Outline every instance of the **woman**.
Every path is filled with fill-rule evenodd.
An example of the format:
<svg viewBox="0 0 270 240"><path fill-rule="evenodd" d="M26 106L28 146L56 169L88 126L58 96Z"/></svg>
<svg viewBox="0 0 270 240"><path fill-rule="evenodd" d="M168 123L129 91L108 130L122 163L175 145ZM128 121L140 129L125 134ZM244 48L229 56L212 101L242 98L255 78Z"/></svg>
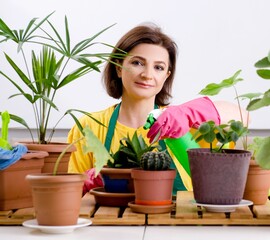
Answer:
<svg viewBox="0 0 270 240"><path fill-rule="evenodd" d="M123 36L117 43L113 53L120 53L119 48L129 54L123 59L110 59L106 66L103 78L108 95L116 99L121 99L120 104L114 105L106 109L99 112L92 113L92 116L104 124L107 128L100 125L87 117L81 117L82 126L89 125L98 138L102 141L110 152L116 152L119 147L119 140L128 135L132 136L135 131L144 137L148 142L153 140L157 133L160 132L160 140L169 137L175 138L181 136L188 132L190 128L208 120L212 120L219 124L220 120L218 111L210 99L206 97L196 99L186 103L176 106L169 106L162 114L149 130L142 129L149 113L155 108L163 108L169 105L175 72L177 53L177 46L173 40L162 32L161 29L154 25L141 25L132 29ZM93 154L83 155L82 146L78 143L76 152L72 154L69 166L69 172L83 172L94 167ZM189 176L181 169L177 169L180 174L175 182L174 192L181 189L191 189L191 182ZM68 140L70 142L79 138L80 134L78 129L75 125L69 133ZM117 61L120 66L110 63Z"/></svg>

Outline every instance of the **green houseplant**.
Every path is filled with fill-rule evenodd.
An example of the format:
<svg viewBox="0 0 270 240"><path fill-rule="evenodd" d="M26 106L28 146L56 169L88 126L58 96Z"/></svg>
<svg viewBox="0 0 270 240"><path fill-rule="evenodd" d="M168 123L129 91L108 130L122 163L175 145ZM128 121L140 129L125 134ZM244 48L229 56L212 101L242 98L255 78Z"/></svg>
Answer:
<svg viewBox="0 0 270 240"><path fill-rule="evenodd" d="M107 162L103 162L103 166L100 171L103 181L105 187L98 187L90 190L90 193L94 195L96 200L97 204L101 205L114 206L127 206L128 202L134 201L135 196L134 191L134 182L131 176L131 169L140 167L140 159L142 155L146 152L154 150L155 148L159 148L159 144L147 144L143 138L142 135L138 135L136 130L133 135L124 137L120 140L120 144L118 150L114 153L110 153L111 158Z"/></svg>
<svg viewBox="0 0 270 240"><path fill-rule="evenodd" d="M68 109L59 119L51 130L48 128L53 111L59 111L55 103L55 98L62 89L71 83L85 75L93 71L100 72L99 68L110 55L109 53L89 52L88 50L92 48L97 44L101 44L111 49L113 47L105 43L96 42L95 39L110 27L105 28L96 34L80 41L72 47L67 16L65 18L64 33L64 37L60 35L60 31L56 29L53 23L49 19L53 13L51 13L43 19L38 22L36 18L32 19L28 24L24 30L13 30L0 18L0 31L1 43L6 42L14 43L18 53L22 56L25 68L17 64L9 54L5 53L5 59L17 75L16 79L7 75L2 69L0 75L12 84L18 91L9 98L15 98L23 97L33 109L33 115L36 125L36 140L34 134L25 122L21 122L30 132L32 142L23 143L30 149L39 149L41 148L50 153L50 158L46 158L46 164L44 165L43 172L51 172L54 164L55 160L62 150L65 144L61 143L52 143L51 141L56 128L59 122L64 116L69 115L74 119L82 131L80 124L73 112L77 112L91 116L87 112L76 109ZM65 164L61 170L66 173L69 156L67 156L65 161L61 161ZM73 62L75 67L69 72L68 64ZM33 47L27 55L24 47ZM30 62L26 58L30 55ZM48 150L47 147L52 147L52 150ZM75 147L69 150L74 151Z"/></svg>
<svg viewBox="0 0 270 240"><path fill-rule="evenodd" d="M136 168L131 170L131 175L134 181L135 195L135 202L129 204L132 210L136 212L151 213L163 213L170 212L174 205L172 201L173 184L176 176L176 169L170 169L171 162L172 160L168 153L164 150L162 151L153 151L144 153L141 157L140 162L140 168Z"/></svg>
<svg viewBox="0 0 270 240"><path fill-rule="evenodd" d="M245 150L249 150L253 152L250 162L250 165L245 189L244 194L244 198L250 200L255 204L265 204L268 198L268 193L270 185L270 172L267 167L264 163L269 159L269 146L263 147L266 143L267 146L267 138L260 138L261 140L257 138L252 139L248 138L248 134L241 138L242 144L242 148ZM224 89L229 88L233 88L237 102L240 118L243 124L245 124L248 129L249 123L249 115L250 111L258 109L263 106L267 105L267 91L265 94L259 93L248 93L239 95L236 86L240 82L244 80L239 77L240 71L239 69L233 76L218 83L212 83L208 84L205 88L200 91L200 94L209 96L213 96L218 94ZM246 118L244 117L243 110L241 107L240 100L249 100L246 108L247 112ZM267 67L267 57L257 62L254 66L261 67ZM267 70L257 70L258 74L263 76L267 78ZM258 158L256 154L260 153ZM259 140L260 144L257 144Z"/></svg>
<svg viewBox="0 0 270 240"><path fill-rule="evenodd" d="M101 142L94 134L88 126L83 129L83 136L72 143L68 144L58 157L55 163L54 168L52 173L30 174L26 176L26 180L29 182L32 189L33 200L37 221L39 225L56 226L76 225L77 221L78 221L81 202L83 184L86 179L86 175L84 174L58 173L59 165L68 149L73 147L76 142L84 140L85 142L84 152L93 152L96 160L96 174L98 174L102 168L107 162L109 159L113 162L109 153Z"/></svg>
<svg viewBox="0 0 270 240"><path fill-rule="evenodd" d="M256 160L261 167L266 169L270 169L270 136L263 138L263 140L260 145L256 153ZM268 89L263 93L258 93L257 97L250 102L247 106L247 111L252 111L266 107L270 106L270 89ZM257 73L260 78L264 80L269 80L270 78L270 51L267 55L255 63L255 67L257 68Z"/></svg>
<svg viewBox="0 0 270 240"><path fill-rule="evenodd" d="M159 148L159 145L155 144L150 144L148 145L145 141L142 136L137 134L136 130L133 135L124 137L120 141L119 149L115 153L111 153L112 158L113 162L109 160L106 165L106 166L101 169L101 172L104 183L104 187L106 192L114 192L121 193L119 192L128 193L134 193L134 187L133 180L131 177L131 169L136 168L140 166L140 160L142 155L146 152L154 150L155 148Z"/></svg>
<svg viewBox="0 0 270 240"><path fill-rule="evenodd" d="M235 204L239 204L243 197L247 176L251 154L251 152L249 151L238 149L227 149L223 147L230 142L236 142L241 137L245 136L248 131L246 127L244 127L241 121L232 120L227 124L217 125L212 121L202 123L194 134L194 139L198 142L203 140L209 144L209 148L197 148L187 150L191 173L191 178L193 186L194 196L197 203L226 205ZM218 142L213 146L214 141Z"/></svg>

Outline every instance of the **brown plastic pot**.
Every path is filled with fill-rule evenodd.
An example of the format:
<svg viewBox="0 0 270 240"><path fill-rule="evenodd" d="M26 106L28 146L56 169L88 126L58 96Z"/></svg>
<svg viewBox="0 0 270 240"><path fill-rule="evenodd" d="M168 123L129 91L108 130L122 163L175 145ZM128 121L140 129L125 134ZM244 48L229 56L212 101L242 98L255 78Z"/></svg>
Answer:
<svg viewBox="0 0 270 240"><path fill-rule="evenodd" d="M29 183L24 179L28 174L37 173L41 173L41 170L44 164L44 158L49 155L47 152L37 151L33 151L27 153L18 161L4 170L0 171L0 210L8 210L24 208L33 207L33 204L31 190Z"/></svg>
<svg viewBox="0 0 270 240"><path fill-rule="evenodd" d="M163 205L168 205L172 204L172 195L173 183L176 176L176 170L172 169L159 171L153 171L138 169L131 169L131 175L134 181L135 195L135 204L148 205L154 205L158 206Z"/></svg>
<svg viewBox="0 0 270 240"><path fill-rule="evenodd" d="M73 225L77 224L81 204L82 192L83 184L86 179L86 175L82 174L63 174L53 175L43 173L45 174L35 174L27 175L26 179L29 181L32 188L33 200L37 221L39 225L56 226L60 226Z"/></svg>
<svg viewBox="0 0 270 240"><path fill-rule="evenodd" d="M224 149L225 153L211 153L209 149L205 148L198 149L187 149L191 173L191 178L193 187L195 202L207 204L219 204L224 205L235 204L239 204L243 197L249 166L251 156L251 152L243 150L231 149Z"/></svg>
<svg viewBox="0 0 270 240"><path fill-rule="evenodd" d="M256 205L264 205L268 199L270 184L270 170L263 169L254 161L256 160L251 160L250 162L248 174L245 188L244 193L244 199L250 200L251 201Z"/></svg>

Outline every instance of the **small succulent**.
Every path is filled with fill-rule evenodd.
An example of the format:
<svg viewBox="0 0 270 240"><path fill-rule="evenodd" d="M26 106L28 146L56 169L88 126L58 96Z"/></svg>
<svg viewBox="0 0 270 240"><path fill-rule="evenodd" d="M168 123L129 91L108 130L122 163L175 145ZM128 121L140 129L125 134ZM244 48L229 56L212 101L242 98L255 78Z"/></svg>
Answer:
<svg viewBox="0 0 270 240"><path fill-rule="evenodd" d="M108 167L117 168L130 168L139 167L140 165L140 160L142 155L146 152L153 151L151 150L157 149L155 148L160 149L160 146L157 144L150 144L148 145L145 141L142 136L137 134L137 130L135 132L131 138L128 136L120 140L120 145L118 151L111 155L114 160L114 162L113 162L109 160L107 164Z"/></svg>
<svg viewBox="0 0 270 240"><path fill-rule="evenodd" d="M151 152L147 152L142 155L140 162L140 166L145 170L166 170L170 168L171 158L166 152L167 151L155 152L157 151L153 151Z"/></svg>

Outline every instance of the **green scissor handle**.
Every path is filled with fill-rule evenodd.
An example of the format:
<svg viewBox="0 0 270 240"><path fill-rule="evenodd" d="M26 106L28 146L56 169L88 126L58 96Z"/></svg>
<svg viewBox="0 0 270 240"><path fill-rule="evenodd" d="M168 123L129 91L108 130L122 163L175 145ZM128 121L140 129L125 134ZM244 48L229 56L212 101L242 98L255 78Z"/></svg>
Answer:
<svg viewBox="0 0 270 240"><path fill-rule="evenodd" d="M8 140L8 127L10 120L10 116L8 112L9 111L5 111L1 113L2 123L2 127L1 132L2 130L2 137L0 139L0 146L1 148L9 150L13 148L12 147L9 143Z"/></svg>

